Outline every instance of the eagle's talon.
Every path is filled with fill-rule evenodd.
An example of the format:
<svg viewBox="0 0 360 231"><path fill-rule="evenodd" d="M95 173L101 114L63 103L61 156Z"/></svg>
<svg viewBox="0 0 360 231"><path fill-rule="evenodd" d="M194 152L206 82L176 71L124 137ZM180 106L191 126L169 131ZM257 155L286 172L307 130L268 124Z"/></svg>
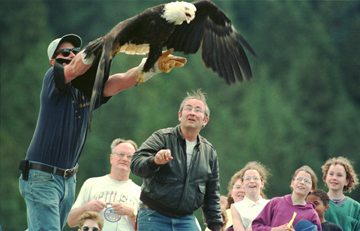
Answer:
<svg viewBox="0 0 360 231"><path fill-rule="evenodd" d="M145 72L143 71L137 76L136 81L137 82L136 85L140 85L139 84L144 82L144 78Z"/></svg>

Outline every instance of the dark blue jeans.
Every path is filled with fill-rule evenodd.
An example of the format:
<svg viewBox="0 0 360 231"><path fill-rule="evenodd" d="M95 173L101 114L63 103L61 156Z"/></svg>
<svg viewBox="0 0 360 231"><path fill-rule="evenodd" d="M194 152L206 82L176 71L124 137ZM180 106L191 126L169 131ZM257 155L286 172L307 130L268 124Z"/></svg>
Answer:
<svg viewBox="0 0 360 231"><path fill-rule="evenodd" d="M138 214L138 231L195 231L199 229L196 223L194 214L187 215L181 218L172 218L164 215L154 210L146 209L141 209Z"/></svg>
<svg viewBox="0 0 360 231"><path fill-rule="evenodd" d="M67 218L75 199L76 175L75 173L72 177L65 179L62 176L37 170L30 169L28 180L24 181L21 176L19 180L19 186L21 195L24 197L27 207L27 213L28 231L38 231L42 230L46 231L53 230L57 230L61 231L66 224Z"/></svg>

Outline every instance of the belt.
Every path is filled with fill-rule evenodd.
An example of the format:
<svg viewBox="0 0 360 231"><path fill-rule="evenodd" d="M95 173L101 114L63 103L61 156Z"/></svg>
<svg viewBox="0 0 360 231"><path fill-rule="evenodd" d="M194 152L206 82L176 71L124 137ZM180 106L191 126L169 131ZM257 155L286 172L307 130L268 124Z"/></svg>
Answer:
<svg viewBox="0 0 360 231"><path fill-rule="evenodd" d="M77 164L74 168L70 169L62 170L57 168L55 174L59 175L64 177L64 179L68 178L72 176L76 173L77 173L78 169L78 165ZM52 167L45 165L34 163L30 163L30 169L38 170L43 171L50 173L53 173L54 171L54 167Z"/></svg>
<svg viewBox="0 0 360 231"><path fill-rule="evenodd" d="M147 205L143 203L143 204L140 205L139 210L144 209L145 209L154 210L152 209Z"/></svg>

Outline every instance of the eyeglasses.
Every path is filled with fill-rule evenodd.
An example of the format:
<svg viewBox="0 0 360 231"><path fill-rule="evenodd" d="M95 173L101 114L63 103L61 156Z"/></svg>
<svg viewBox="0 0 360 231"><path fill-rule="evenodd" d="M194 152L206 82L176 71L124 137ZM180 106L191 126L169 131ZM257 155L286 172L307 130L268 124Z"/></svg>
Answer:
<svg viewBox="0 0 360 231"><path fill-rule="evenodd" d="M254 181L258 181L261 179L257 176L251 176L253 177L249 176L244 176L243 179L245 181L250 181L252 178Z"/></svg>
<svg viewBox="0 0 360 231"><path fill-rule="evenodd" d="M82 231L89 231L90 229L91 228L87 226L83 226L82 229ZM97 227L92 227L92 231L99 231L101 230Z"/></svg>
<svg viewBox="0 0 360 231"><path fill-rule="evenodd" d="M243 187L240 185L233 185L233 189L241 189Z"/></svg>
<svg viewBox="0 0 360 231"><path fill-rule="evenodd" d="M79 48L66 49L62 49L55 53L53 57L55 58L60 52L64 57L68 57L72 51L75 55L80 52L80 48L78 47Z"/></svg>
<svg viewBox="0 0 360 231"><path fill-rule="evenodd" d="M194 107L191 106L186 106L182 108L184 109L182 110L189 112L191 112L194 108L194 113L198 114L203 113L205 112L199 107L192 108Z"/></svg>
<svg viewBox="0 0 360 231"><path fill-rule="evenodd" d="M311 184L311 180L305 178L299 177L298 177L294 180L300 181L298 182L304 181L305 184Z"/></svg>
<svg viewBox="0 0 360 231"><path fill-rule="evenodd" d="M134 154L122 152L118 152L116 153L112 153L115 154L120 158L121 158L121 159L125 157L126 154L127 158L131 160L133 155Z"/></svg>

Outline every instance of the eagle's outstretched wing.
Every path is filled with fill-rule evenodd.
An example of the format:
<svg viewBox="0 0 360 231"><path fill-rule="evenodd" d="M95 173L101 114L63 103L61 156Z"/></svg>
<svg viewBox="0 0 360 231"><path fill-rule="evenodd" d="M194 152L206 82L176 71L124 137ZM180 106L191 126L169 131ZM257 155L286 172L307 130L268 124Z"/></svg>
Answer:
<svg viewBox="0 0 360 231"><path fill-rule="evenodd" d="M107 40L106 42L105 37L102 37L88 44L85 48L85 53L87 50L87 56L92 54L97 55L90 69L96 68L96 73L93 78L88 80L93 84L91 94L91 99L89 107L88 127L90 130L90 125L92 117L92 113L96 108L100 106L102 101L104 88L105 84L109 77L110 72L110 68L112 61L111 53L113 49L113 41Z"/></svg>
<svg viewBox="0 0 360 231"><path fill-rule="evenodd" d="M119 52L134 55L144 55L149 53L147 61L144 68L147 73L154 65L161 55L163 41L160 39L164 37L167 38L169 33L166 29L167 24L165 20L161 19L160 15L164 6L163 4L148 9L140 14L119 23L114 27L105 35L89 43L85 48L86 57L93 54L100 58L97 63L93 63L97 68L96 76L93 82L89 112L88 126L90 129L90 124L93 110L100 106L105 84L109 77L111 64L112 60Z"/></svg>
<svg viewBox="0 0 360 231"><path fill-rule="evenodd" d="M237 81L250 80L252 76L250 65L244 50L243 45L250 53L256 57L254 52L246 41L235 29L230 20L223 11L210 1L204 0L200 0L192 4L184 2L174 2L166 4L162 4L148 9L138 15L119 23L106 35L88 44L85 48L86 55L96 54L100 56L92 93L89 112L89 127L93 110L99 105L105 83L109 76L111 61L114 56L120 52L131 54L148 54L148 58L141 72L138 76L138 84L141 76L152 69L160 56L161 56L163 47L188 54L195 54L202 45L202 59L206 67L211 69L219 74L229 85Z"/></svg>
<svg viewBox="0 0 360 231"><path fill-rule="evenodd" d="M202 50L201 54L204 65L214 71L230 85L237 81L242 82L244 79L248 81L253 77L248 59L242 46L243 46L255 57L257 56L250 46L240 34L235 29L230 20L222 10L210 1L199 0L193 3L197 10L194 20L189 24L184 23L176 28L165 44L167 48L174 48L174 51L183 52L186 54L193 54L197 52L202 44Z"/></svg>

